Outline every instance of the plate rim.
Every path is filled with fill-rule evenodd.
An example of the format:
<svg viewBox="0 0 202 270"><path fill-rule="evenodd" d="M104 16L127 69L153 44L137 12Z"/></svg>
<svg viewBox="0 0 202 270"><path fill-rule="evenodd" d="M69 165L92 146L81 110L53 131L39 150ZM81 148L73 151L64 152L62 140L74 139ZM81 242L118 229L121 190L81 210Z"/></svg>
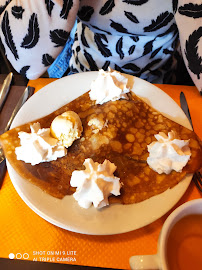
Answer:
<svg viewBox="0 0 202 270"><path fill-rule="evenodd" d="M135 204L141 206L146 201L151 201L155 198L166 196L165 194L171 191L176 188L180 189L180 186L184 186L182 190L180 195L159 215L155 216L140 226L134 227L134 229L126 227L126 229L114 231L111 230L107 231L106 229L102 231L96 232L96 230L92 231L92 232L87 229L79 229L78 226L74 227L64 224L56 220L40 210L36 205L31 202L23 192L21 187L20 187L15 179L16 176L12 167L7 160L8 171L12 182L17 192L22 199L34 212L47 221L54 225L69 231L75 232L83 234L96 235L110 235L124 233L138 229L143 227L153 222L161 217L174 207L177 202L179 201L186 191L191 181L191 175L189 175L178 184L172 189L167 190L160 194L152 197L142 202ZM95 72L88 72L76 74L59 79L45 86L36 93L26 102L18 113L12 124L11 128L15 127L22 119L22 115L28 108L35 98L36 100L42 96L40 95L44 96L48 95L49 89L53 89L59 85L63 85L63 83L69 80L75 80L77 76L84 78L84 81L87 80L86 77L93 77L97 76L98 72L94 71ZM173 99L157 86L139 78L132 76L135 80L135 82L143 83L143 85L151 86L155 88L155 90L159 91L174 103L176 104L178 108L182 111L178 105ZM182 114L184 121L183 125L190 127L189 122L186 117ZM44 193L40 188L35 186L39 191ZM89 90L87 85L85 92ZM127 205L121 208L130 206L132 209L131 205ZM110 205L111 209L116 207ZM33 185L32 182L28 184ZM51 195L45 194L49 197ZM59 199L53 198L56 200L61 200ZM25 181L23 178L21 181ZM65 104L69 102L68 100Z"/></svg>

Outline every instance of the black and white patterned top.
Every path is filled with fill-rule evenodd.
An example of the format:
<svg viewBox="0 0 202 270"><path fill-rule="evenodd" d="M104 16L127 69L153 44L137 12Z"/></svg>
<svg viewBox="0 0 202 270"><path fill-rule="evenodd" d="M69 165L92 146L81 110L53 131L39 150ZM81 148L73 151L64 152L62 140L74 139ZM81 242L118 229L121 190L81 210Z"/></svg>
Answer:
<svg viewBox="0 0 202 270"><path fill-rule="evenodd" d="M135 75L154 83L168 82L176 65L178 53L180 36L181 48L185 63L194 82L201 92L202 88L202 1L197 0L93 0L0 0L0 37L4 46L7 57L16 70L31 79L37 78L45 72L61 52L66 42L76 19L78 20L74 43L72 49L73 53L70 62L71 72L79 72L93 70L112 68L123 72Z"/></svg>

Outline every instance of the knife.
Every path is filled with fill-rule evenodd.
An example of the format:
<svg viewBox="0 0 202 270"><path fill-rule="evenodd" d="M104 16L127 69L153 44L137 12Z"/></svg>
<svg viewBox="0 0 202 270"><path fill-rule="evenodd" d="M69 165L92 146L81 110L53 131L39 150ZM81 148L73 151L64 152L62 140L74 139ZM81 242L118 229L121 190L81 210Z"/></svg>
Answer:
<svg viewBox="0 0 202 270"><path fill-rule="evenodd" d="M187 101L185 96L183 92L181 92L180 95L180 101L181 107L188 119L191 125L192 129L193 130L194 130L191 117Z"/></svg>
<svg viewBox="0 0 202 270"><path fill-rule="evenodd" d="M9 92L13 76L13 74L14 73L10 72L5 79L3 83L2 87L0 91L0 111L2 110L4 103Z"/></svg>
<svg viewBox="0 0 202 270"><path fill-rule="evenodd" d="M24 91L17 104L13 111L9 120L5 128L4 132L8 131L17 113L22 106L28 99L33 93L34 92L34 88L28 86Z"/></svg>
<svg viewBox="0 0 202 270"><path fill-rule="evenodd" d="M4 132L8 131L17 113L22 106L25 102L34 92L34 88L28 86L24 91L17 104L14 109L8 122L5 128ZM0 190L1 188L6 171L6 163L4 154L2 152L2 156L0 158Z"/></svg>

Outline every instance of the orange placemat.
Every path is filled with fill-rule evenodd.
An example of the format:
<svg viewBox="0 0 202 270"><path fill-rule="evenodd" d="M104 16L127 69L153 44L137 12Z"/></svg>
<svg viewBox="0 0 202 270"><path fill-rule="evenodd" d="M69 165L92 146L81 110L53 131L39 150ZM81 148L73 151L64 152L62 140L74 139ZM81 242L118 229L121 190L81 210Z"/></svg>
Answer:
<svg viewBox="0 0 202 270"><path fill-rule="evenodd" d="M119 235L103 236L92 236L75 233L64 230L53 225L44 220L36 214L24 203L15 190L12 184L8 174L6 174L5 180L0 191L0 222L1 234L0 257L7 258L11 255L18 259L24 259L42 261L82 265L87 266L106 267L118 269L129 269L129 259L132 255L143 254L154 254L157 250L157 240L163 223L170 212L161 218L149 225L135 231ZM180 91L184 91L187 96L193 120L194 127L198 135L202 138L202 121L200 118L202 111L202 98L195 87L164 85L157 85L179 103L179 95ZM178 203L177 206L189 200L202 197L192 183L187 191ZM39 79L34 81L30 81L29 85L35 87L36 91L54 80L55 79Z"/></svg>

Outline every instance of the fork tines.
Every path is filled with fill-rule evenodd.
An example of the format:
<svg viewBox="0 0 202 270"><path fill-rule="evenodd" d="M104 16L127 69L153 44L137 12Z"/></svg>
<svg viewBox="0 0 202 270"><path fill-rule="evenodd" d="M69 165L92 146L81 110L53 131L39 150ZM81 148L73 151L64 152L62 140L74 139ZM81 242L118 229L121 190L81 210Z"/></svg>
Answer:
<svg viewBox="0 0 202 270"><path fill-rule="evenodd" d="M202 192L202 176L201 172L197 172L195 173L194 174L192 180L193 180L198 189L198 190Z"/></svg>

